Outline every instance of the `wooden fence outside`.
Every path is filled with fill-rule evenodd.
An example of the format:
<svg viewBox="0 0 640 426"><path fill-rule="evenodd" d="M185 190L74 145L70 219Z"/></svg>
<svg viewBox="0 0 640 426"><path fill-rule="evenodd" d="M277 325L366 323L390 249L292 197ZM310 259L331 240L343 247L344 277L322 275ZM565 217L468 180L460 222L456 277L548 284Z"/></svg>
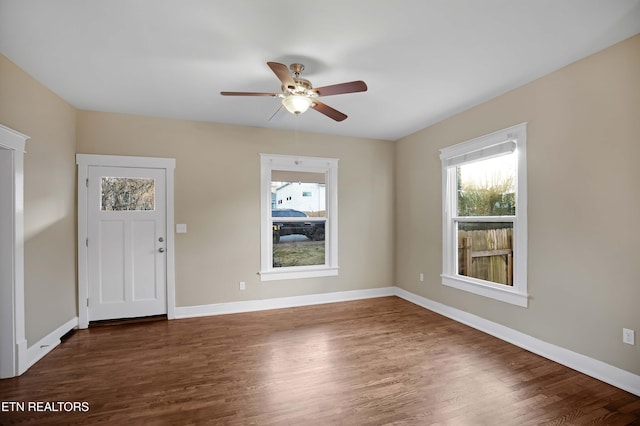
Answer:
<svg viewBox="0 0 640 426"><path fill-rule="evenodd" d="M509 228L497 229L465 231L458 231L458 256L459 274L506 285L513 285L513 251L512 240L513 230Z"/></svg>

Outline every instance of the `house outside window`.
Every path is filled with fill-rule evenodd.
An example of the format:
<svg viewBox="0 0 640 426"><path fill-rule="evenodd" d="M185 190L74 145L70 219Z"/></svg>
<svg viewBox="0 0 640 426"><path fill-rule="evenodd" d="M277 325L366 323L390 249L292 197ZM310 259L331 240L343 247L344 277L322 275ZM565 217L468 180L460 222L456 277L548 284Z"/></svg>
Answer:
<svg viewBox="0 0 640 426"><path fill-rule="evenodd" d="M326 210L326 184L323 182L283 182L281 186L275 188L276 199L283 200L280 207L283 208L289 208L311 212L321 212Z"/></svg>
<svg viewBox="0 0 640 426"><path fill-rule="evenodd" d="M524 307L528 305L526 274L527 263L526 166L526 122L500 131L449 147L441 150L443 192L443 261L442 284Z"/></svg>
<svg viewBox="0 0 640 426"><path fill-rule="evenodd" d="M261 281L327 276L338 275L337 248L337 159L264 154L260 154L261 164Z"/></svg>

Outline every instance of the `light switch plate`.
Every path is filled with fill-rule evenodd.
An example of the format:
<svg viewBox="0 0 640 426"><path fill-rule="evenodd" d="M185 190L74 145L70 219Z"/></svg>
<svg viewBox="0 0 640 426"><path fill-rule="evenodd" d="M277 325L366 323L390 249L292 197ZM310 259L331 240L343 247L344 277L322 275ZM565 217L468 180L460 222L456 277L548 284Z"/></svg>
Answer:
<svg viewBox="0 0 640 426"><path fill-rule="evenodd" d="M185 224L176 224L176 233L187 233L187 225Z"/></svg>

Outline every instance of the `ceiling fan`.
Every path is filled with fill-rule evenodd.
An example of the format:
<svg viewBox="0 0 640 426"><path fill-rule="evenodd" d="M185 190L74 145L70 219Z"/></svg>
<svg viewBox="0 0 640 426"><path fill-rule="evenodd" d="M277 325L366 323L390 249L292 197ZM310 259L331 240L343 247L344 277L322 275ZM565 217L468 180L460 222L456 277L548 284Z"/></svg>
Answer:
<svg viewBox="0 0 640 426"><path fill-rule="evenodd" d="M367 86L365 82L361 80L314 88L309 80L300 77L301 72L304 70L304 65L297 63L291 64L288 70L286 65L275 62L267 62L267 64L276 75L283 85L281 87L282 93L244 92L232 92L224 91L219 93L224 96L265 96L278 97L282 99L282 105L290 112L295 115L301 114L311 108L339 122L347 118L347 115L317 100L318 97L359 92L363 92L367 90ZM292 74L288 71L291 70Z"/></svg>

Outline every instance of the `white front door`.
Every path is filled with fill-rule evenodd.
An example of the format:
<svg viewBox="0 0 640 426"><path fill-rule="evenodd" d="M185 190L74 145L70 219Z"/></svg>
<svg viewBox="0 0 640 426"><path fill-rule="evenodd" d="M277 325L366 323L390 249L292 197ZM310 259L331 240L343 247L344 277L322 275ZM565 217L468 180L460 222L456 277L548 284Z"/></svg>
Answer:
<svg viewBox="0 0 640 426"><path fill-rule="evenodd" d="M167 313L166 292L166 181L165 170L152 168L89 166L88 171L87 217L88 309L88 321L109 319L140 317Z"/></svg>

